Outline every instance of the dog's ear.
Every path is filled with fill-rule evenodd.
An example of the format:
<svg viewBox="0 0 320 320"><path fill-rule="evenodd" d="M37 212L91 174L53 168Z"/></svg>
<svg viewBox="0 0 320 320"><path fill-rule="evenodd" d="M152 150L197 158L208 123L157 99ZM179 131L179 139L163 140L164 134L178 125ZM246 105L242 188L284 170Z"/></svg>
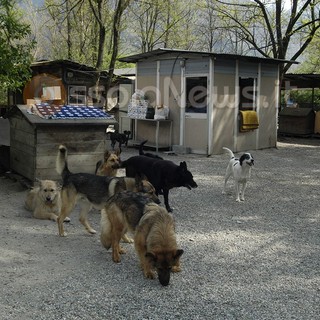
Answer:
<svg viewBox="0 0 320 320"><path fill-rule="evenodd" d="M115 150L115 154L118 156L120 156L121 152L121 150L122 149L118 148Z"/></svg>
<svg viewBox="0 0 320 320"><path fill-rule="evenodd" d="M111 153L109 150L106 150L104 153L104 160L106 161L109 157Z"/></svg>
<svg viewBox="0 0 320 320"><path fill-rule="evenodd" d="M144 180L149 181L146 175L145 175L141 173L140 174L141 180Z"/></svg>
<svg viewBox="0 0 320 320"><path fill-rule="evenodd" d="M42 186L43 182L44 181L38 178L36 178L35 181L39 186Z"/></svg>
<svg viewBox="0 0 320 320"><path fill-rule="evenodd" d="M180 249L179 248L176 252L175 257L174 255L174 259L177 259L181 257L181 256L184 252L184 250Z"/></svg>
<svg viewBox="0 0 320 320"><path fill-rule="evenodd" d="M135 176L135 183L137 190L142 190L143 188L142 178L140 173L137 173Z"/></svg>
<svg viewBox="0 0 320 320"><path fill-rule="evenodd" d="M180 168L184 170L187 170L187 165L185 161L181 162L180 163Z"/></svg>
<svg viewBox="0 0 320 320"><path fill-rule="evenodd" d="M41 186L41 180L39 178L35 178L34 183L35 184L31 187L34 188L37 186Z"/></svg>
<svg viewBox="0 0 320 320"><path fill-rule="evenodd" d="M98 170L102 164L102 160L99 160L96 164L95 174L97 174Z"/></svg>
<svg viewBox="0 0 320 320"><path fill-rule="evenodd" d="M244 160L245 160L246 156L244 153L240 158L239 160L241 167Z"/></svg>
<svg viewBox="0 0 320 320"><path fill-rule="evenodd" d="M239 160L241 167L242 165L242 164L245 160L249 160L252 156L248 153L244 153L240 158Z"/></svg>
<svg viewBox="0 0 320 320"><path fill-rule="evenodd" d="M154 254L150 252L146 252L145 256L153 265L157 260L156 254L155 256Z"/></svg>

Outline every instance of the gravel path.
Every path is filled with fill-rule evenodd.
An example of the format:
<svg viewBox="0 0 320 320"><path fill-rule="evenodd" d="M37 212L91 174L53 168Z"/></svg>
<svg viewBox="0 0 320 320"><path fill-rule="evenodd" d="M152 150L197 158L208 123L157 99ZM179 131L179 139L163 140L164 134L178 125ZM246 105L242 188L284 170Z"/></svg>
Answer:
<svg viewBox="0 0 320 320"><path fill-rule="evenodd" d="M23 206L26 190L16 181L0 177L0 274L0 319L44 319L48 320L99 319L281 319L319 319L320 309L320 263L319 192L320 170L319 152L320 140L286 139L280 141L277 149L252 151L255 161L244 204L235 202L232 179L228 186L229 194L222 195L223 178L228 159L226 154L209 157L192 155L182 156L163 156L177 163L185 159L199 187L191 191L183 188L175 189L170 192L170 202L174 209L178 242L185 252L181 259L183 272L172 275L169 287L162 287L157 280L144 279L132 244L123 244L127 250L120 264L112 263L111 252L104 249L99 242L99 233L94 236L87 235L78 220L78 207L71 216L71 223L66 226L68 237L60 238L57 234L57 225L53 222L33 219ZM99 230L100 213L93 211L89 217L93 227ZM135 149L123 150L122 159L138 153Z"/></svg>

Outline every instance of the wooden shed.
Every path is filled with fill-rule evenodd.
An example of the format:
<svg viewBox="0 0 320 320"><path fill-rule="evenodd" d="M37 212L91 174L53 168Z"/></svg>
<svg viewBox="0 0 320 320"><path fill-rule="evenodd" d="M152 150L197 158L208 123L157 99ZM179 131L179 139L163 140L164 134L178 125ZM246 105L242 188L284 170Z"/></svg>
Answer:
<svg viewBox="0 0 320 320"><path fill-rule="evenodd" d="M173 124L162 128L166 131L158 137L159 141L164 137L170 137L172 148L177 150L208 155L223 153L222 147L226 146L237 152L247 150L275 147L277 142L277 128L279 100L279 66L286 61L281 60L226 54L168 49L158 49L153 51L121 58L120 61L136 64L136 78L135 89L143 92L151 107L158 108L166 105L169 109L169 119ZM135 124L135 140L142 140L148 138L150 142L155 143L155 136L149 132L152 125L154 133L157 129L157 120L153 122L134 120ZM243 130L243 120L245 120L245 130Z"/></svg>
<svg viewBox="0 0 320 320"><path fill-rule="evenodd" d="M106 129L109 124L116 124L115 118L87 119L46 119L30 113L30 109L25 105L19 105L11 108L6 115L10 122L10 166L12 170L20 174L33 182L37 179L47 179L60 180L61 178L57 173L55 167L56 159L59 145L62 144L66 145L68 149L68 159L69 167L72 172L81 172L94 173L96 162L103 158L103 154L107 147L106 144Z"/></svg>
<svg viewBox="0 0 320 320"><path fill-rule="evenodd" d="M313 134L315 129L315 113L312 108L295 108L285 107L280 111L279 116L279 134L299 135L304 136Z"/></svg>
<svg viewBox="0 0 320 320"><path fill-rule="evenodd" d="M106 71L98 71L96 68L78 63L70 60L46 60L31 63L32 76L21 91L13 92L9 92L9 105L19 105L44 102L59 104L95 106L101 108L108 108L108 104L113 104L109 107L114 107L113 99L108 99L105 87L109 76ZM121 77L114 77L115 81L111 84L114 86L121 80ZM113 90L114 93L117 94L117 90Z"/></svg>

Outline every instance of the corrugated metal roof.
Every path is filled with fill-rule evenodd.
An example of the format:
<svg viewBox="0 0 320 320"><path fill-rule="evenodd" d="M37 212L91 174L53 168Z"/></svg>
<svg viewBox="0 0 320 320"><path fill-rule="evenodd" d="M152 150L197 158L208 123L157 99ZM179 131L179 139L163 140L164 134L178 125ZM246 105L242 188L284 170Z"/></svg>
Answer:
<svg viewBox="0 0 320 320"><path fill-rule="evenodd" d="M222 59L241 60L255 62L264 62L276 64L286 63L290 62L291 63L298 63L294 61L276 59L250 56L231 54L219 54L211 52L194 51L164 48L160 48L155 50L143 53L133 55L117 59L122 62L135 63L139 61L146 60L152 58L161 58L163 59L167 57L169 58L173 56L178 57L185 58L189 58L192 56L199 57L212 57L217 59L221 58Z"/></svg>
<svg viewBox="0 0 320 320"><path fill-rule="evenodd" d="M289 86L291 87L304 88L320 88L320 74L295 74L291 73L289 74L285 74L283 78L282 85L282 89L286 89L288 86L287 82L289 82Z"/></svg>
<svg viewBox="0 0 320 320"><path fill-rule="evenodd" d="M74 61L61 59L57 59L59 60L44 60L33 62L31 65L31 67L46 66L63 65L67 66L84 70L92 70L92 71L96 70L96 68L86 65L78 63Z"/></svg>
<svg viewBox="0 0 320 320"><path fill-rule="evenodd" d="M98 70L94 67L79 63L71 60L62 59L59 59L55 60L45 60L33 62L31 65L31 68L36 68L47 67L51 68L60 67L66 67L70 69L71 70L93 74L100 74L101 77L108 77L109 73L106 71L100 71Z"/></svg>

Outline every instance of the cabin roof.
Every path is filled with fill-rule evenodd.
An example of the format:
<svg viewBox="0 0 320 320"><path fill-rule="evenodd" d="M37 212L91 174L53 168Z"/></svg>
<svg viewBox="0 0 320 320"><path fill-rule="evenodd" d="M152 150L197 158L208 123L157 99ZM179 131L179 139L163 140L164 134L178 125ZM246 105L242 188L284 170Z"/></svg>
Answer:
<svg viewBox="0 0 320 320"><path fill-rule="evenodd" d="M211 57L215 59L220 59L239 60L251 62L260 62L276 64L289 63L297 63L296 61L277 59L261 57L232 54L215 53L211 52L197 51L183 50L163 48L160 48L155 50L143 53L132 55L118 59L120 62L135 63L140 61L147 60L153 58L163 59L174 58L179 58L202 57Z"/></svg>

